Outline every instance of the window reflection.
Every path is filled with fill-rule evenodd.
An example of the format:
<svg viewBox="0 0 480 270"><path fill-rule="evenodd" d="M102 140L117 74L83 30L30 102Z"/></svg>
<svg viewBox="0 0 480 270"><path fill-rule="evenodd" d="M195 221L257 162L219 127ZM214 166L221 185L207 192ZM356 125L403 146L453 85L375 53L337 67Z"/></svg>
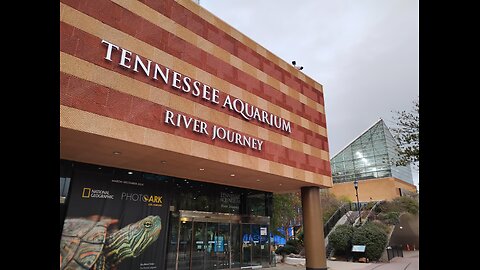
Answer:
<svg viewBox="0 0 480 270"><path fill-rule="evenodd" d="M383 121L379 121L373 126L354 141L343 150L331 159L331 165L333 182L336 183L373 178L391 177L392 176L413 184L410 166L405 166L399 167L391 165L390 161L397 155L395 148L397 147L396 142Z"/></svg>

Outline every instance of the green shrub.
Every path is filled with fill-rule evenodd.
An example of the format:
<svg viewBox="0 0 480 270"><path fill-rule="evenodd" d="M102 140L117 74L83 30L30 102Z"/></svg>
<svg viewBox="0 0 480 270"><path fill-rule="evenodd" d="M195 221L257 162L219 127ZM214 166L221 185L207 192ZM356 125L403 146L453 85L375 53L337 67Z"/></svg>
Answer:
<svg viewBox="0 0 480 270"><path fill-rule="evenodd" d="M351 204L352 202L352 201L349 197L345 195L341 195L339 198L339 201L344 203Z"/></svg>
<svg viewBox="0 0 480 270"><path fill-rule="evenodd" d="M341 201L335 197L336 196L328 192L324 192L323 194L322 192L320 197L323 214L322 219L323 217L324 225L328 220L342 204L342 201Z"/></svg>
<svg viewBox="0 0 480 270"><path fill-rule="evenodd" d="M335 250L335 252L341 254L345 254L351 251L352 243L352 238L354 231L354 230L353 226L344 224L345 225L340 225L335 228L330 234L328 238L328 241L332 246Z"/></svg>
<svg viewBox="0 0 480 270"><path fill-rule="evenodd" d="M294 246L286 244L285 246L277 248L275 251L276 254L283 255L287 255L292 253L297 254L299 253L299 250Z"/></svg>
<svg viewBox="0 0 480 270"><path fill-rule="evenodd" d="M364 210L371 210L376 203L377 202L369 202L365 205Z"/></svg>
<svg viewBox="0 0 480 270"><path fill-rule="evenodd" d="M381 213L377 215L377 218L381 221L386 224L393 225L399 224L400 220L400 213L398 212L387 212L385 213Z"/></svg>
<svg viewBox="0 0 480 270"><path fill-rule="evenodd" d="M388 235L390 231L390 227L387 225L378 220L373 220L372 223L373 223L378 227L381 229Z"/></svg>
<svg viewBox="0 0 480 270"><path fill-rule="evenodd" d="M400 206L399 207L399 208L406 212L410 213L414 215L418 213L419 209L419 206L418 201L413 198L406 196L401 196L403 197L398 197L392 200L392 202Z"/></svg>
<svg viewBox="0 0 480 270"><path fill-rule="evenodd" d="M380 227L374 223L368 222L363 226L359 228L355 229L352 239L352 245L366 245L365 253L365 257L371 260L378 260L382 254L387 243L388 237L385 231Z"/></svg>
<svg viewBox="0 0 480 270"><path fill-rule="evenodd" d="M323 223L325 224L335 212L336 212L337 208L331 208L327 209L324 209L323 214Z"/></svg>
<svg viewBox="0 0 480 270"><path fill-rule="evenodd" d="M389 202L383 201L381 202L380 202L374 210L374 213L377 214L381 213L383 209L382 209L384 205L388 203Z"/></svg>
<svg viewBox="0 0 480 270"><path fill-rule="evenodd" d="M303 230L302 230L298 233L297 238L299 242L303 247L304 243L304 234Z"/></svg>
<svg viewBox="0 0 480 270"><path fill-rule="evenodd" d="M398 204L394 203L392 202L394 201L387 201L377 207L380 213L397 212L401 212L402 210Z"/></svg>
<svg viewBox="0 0 480 270"><path fill-rule="evenodd" d="M295 239L291 239L287 241L286 244L287 245L295 247L295 248L298 252L296 254L301 250L303 246L302 245L299 240Z"/></svg>
<svg viewBox="0 0 480 270"><path fill-rule="evenodd" d="M392 201L385 202L378 207L379 211L384 213L393 212L407 212L413 214L417 214L419 210L419 206L418 201L413 198L405 196L401 197L394 198Z"/></svg>

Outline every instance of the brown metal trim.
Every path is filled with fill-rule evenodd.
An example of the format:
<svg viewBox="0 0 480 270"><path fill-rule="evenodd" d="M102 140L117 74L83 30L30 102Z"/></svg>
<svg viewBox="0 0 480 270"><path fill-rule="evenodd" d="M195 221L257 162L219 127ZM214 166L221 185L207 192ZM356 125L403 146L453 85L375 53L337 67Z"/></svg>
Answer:
<svg viewBox="0 0 480 270"><path fill-rule="evenodd" d="M270 217L266 216L255 216L239 215L224 213L218 213L198 211L183 210L179 210L179 219L186 221L207 222L213 222L236 223L249 224L270 225Z"/></svg>

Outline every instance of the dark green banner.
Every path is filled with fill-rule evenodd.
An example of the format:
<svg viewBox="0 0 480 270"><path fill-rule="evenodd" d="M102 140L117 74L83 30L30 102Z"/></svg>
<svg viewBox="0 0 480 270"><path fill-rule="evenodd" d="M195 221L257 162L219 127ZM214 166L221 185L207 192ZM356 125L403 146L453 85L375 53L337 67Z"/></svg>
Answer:
<svg viewBox="0 0 480 270"><path fill-rule="evenodd" d="M137 270L144 270L151 269L164 270L169 204L168 187L166 183L160 179L146 180L141 174L123 177L113 171L105 172L76 168L73 173L66 218L64 223L60 247L60 269L91 269L104 270L113 269L124 270L128 269Z"/></svg>

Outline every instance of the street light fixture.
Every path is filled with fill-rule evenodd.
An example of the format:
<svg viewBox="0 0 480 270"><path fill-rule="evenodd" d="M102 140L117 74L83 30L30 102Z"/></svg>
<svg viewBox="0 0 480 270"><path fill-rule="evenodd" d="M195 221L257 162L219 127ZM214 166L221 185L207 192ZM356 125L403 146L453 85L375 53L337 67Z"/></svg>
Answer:
<svg viewBox="0 0 480 270"><path fill-rule="evenodd" d="M361 218L361 214L359 201L358 192L358 181L356 180L354 180L354 185L356 192L357 203L357 207L359 214L359 219L361 225L362 223Z"/></svg>

